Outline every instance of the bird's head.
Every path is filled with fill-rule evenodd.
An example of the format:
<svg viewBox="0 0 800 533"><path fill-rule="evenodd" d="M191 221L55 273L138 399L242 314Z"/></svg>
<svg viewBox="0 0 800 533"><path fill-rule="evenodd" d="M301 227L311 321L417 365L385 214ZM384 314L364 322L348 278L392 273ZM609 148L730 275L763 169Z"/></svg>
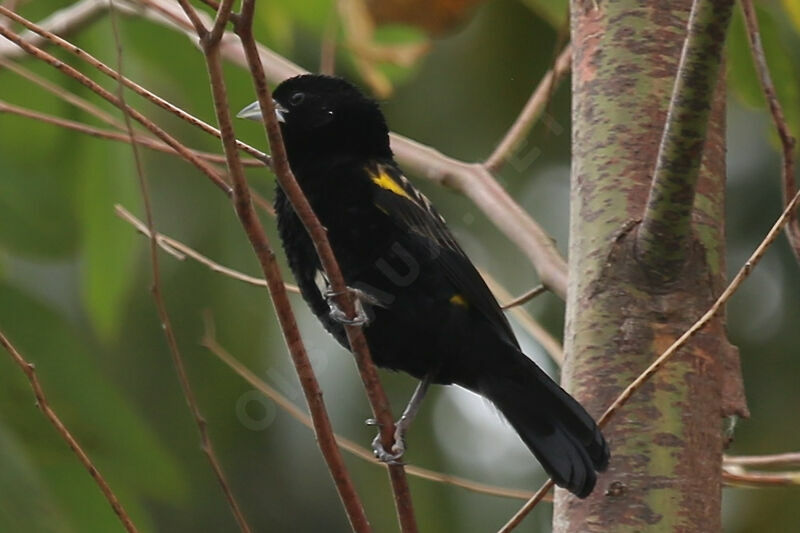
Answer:
<svg viewBox="0 0 800 533"><path fill-rule="evenodd" d="M387 125L377 103L363 94L358 88L342 78L320 75L300 75L286 80L276 87L273 93L276 114L281 128L288 155L293 167L299 162L323 158L327 156L385 158L391 157ZM256 101L239 112L238 117L261 120L260 107Z"/></svg>

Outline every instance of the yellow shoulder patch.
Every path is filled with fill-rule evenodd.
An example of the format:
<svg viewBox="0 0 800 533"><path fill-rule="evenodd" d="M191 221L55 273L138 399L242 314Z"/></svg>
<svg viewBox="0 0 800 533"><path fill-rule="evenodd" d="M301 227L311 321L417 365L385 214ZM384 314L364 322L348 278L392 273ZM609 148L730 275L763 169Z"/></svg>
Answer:
<svg viewBox="0 0 800 533"><path fill-rule="evenodd" d="M379 174L371 176L372 181L378 186L395 194L404 197L413 202L414 201L411 197L389 174L384 171L380 171Z"/></svg>
<svg viewBox="0 0 800 533"><path fill-rule="evenodd" d="M457 293L450 297L449 302L454 305L462 306L463 307L468 309L469 305L465 298L460 294Z"/></svg>

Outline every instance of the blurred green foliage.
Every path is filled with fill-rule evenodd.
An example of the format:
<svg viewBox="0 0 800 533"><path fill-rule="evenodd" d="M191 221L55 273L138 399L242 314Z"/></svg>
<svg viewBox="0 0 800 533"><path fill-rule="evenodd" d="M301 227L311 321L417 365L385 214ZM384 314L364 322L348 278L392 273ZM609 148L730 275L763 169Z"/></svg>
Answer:
<svg viewBox="0 0 800 533"><path fill-rule="evenodd" d="M150 294L151 275L146 241L113 214L115 202L141 216L141 201L130 147L7 114L0 114L0 327L35 366L52 405L105 474L142 531L235 531L235 525L205 460L172 367ZM216 448L249 521L257 531L345 531L346 521L310 431L252 393L252 389L199 346L204 310L214 313L219 341L257 373L299 405L303 400L265 292L161 254L163 290L183 354ZM430 42L431 50L414 66L378 65L395 84L395 95L382 103L393 129L459 158L474 162L489 155L554 57L554 44L565 20L567 2L501 0L481 5L468 23ZM120 530L115 517L83 468L35 407L32 394L20 370L0 352L0 532L103 532ZM782 238L729 306L729 333L740 349L753 419L740 422L731 453L770 453L800 449L800 426L796 422L800 298L798 267ZM780 212L779 161L774 135L753 70L741 19L737 14L729 40L729 270L736 270ZM410 462L496 484L534 489L544 477L517 438L477 401L464 411L464 398L436 389L411 436ZM253 274L259 271L228 201L192 167L171 156L142 150L158 228L223 263ZM566 250L569 165L569 83L556 91L545 122L536 127L522 149L534 157L525 165L507 165L499 179ZM187 37L138 17L120 21L126 75L207 121L213 118L204 63ZM529 264L466 199L417 179L445 216L475 261L517 293L538 283ZM349 357L323 333L297 298L296 309L337 430L367 445L373 435L361 422L370 414ZM256 33L261 41L311 71L318 68L323 35L337 15L332 0L297 1L259 1ZM494 531L520 504L412 478L414 499L422 531ZM760 3L762 34L778 92L795 135L800 133L800 15L795 1ZM794 531L798 522L797 489L727 490L724 513L727 532ZM102 124L10 72L0 69L0 100L95 125ZM396 528L384 472L351 457L347 459L377 532ZM193 148L220 151L217 142L129 94L131 102ZM114 38L107 16L70 38L114 66ZM561 334L563 303L547 294L527 306L557 337ZM242 68L226 66L232 108L238 109L253 100L251 83ZM22 65L116 114L86 89L27 57ZM407 44L428 38L409 27L379 30L381 44ZM399 407L414 385L408 377L384 374L392 400ZM26 3L21 12L36 21L69 1ZM255 188L270 198L273 186L270 174L256 169L249 173ZM257 124L237 124L241 137L258 147L265 144ZM338 48L338 73L354 78L351 51ZM549 509L543 505L528 521L535 530L549 531ZM522 335L527 352L542 360L542 350ZM483 446L473 458L457 454L472 444ZM56 51L59 58L89 73L80 61ZM273 243L277 244L273 221L264 216ZM112 91L115 86L92 71L90 75Z"/></svg>

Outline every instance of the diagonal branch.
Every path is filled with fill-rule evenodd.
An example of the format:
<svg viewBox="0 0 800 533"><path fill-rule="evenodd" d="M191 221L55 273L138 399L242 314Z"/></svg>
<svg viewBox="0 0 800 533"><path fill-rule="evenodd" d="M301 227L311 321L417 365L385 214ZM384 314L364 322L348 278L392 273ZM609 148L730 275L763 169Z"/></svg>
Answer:
<svg viewBox="0 0 800 533"><path fill-rule="evenodd" d="M19 107L0 100L0 113L9 113L86 134L94 137L128 143L133 142L155 151L176 155L180 155L177 151L165 143L152 138L136 134L132 139L128 133L105 130L74 121L43 113ZM210 163L219 164L224 164L225 160L223 155L200 151L191 149L191 152L199 158ZM246 166L253 167L263 167L264 163L258 159L249 158L241 162Z"/></svg>
<svg viewBox="0 0 800 533"><path fill-rule="evenodd" d="M35 396L37 406L76 455L94 480L124 527L130 533L136 533L137 531L129 516L103 476L71 433L50 406L36 374L34 365L26 360L0 330L0 343L27 377Z"/></svg>
<svg viewBox="0 0 800 533"><path fill-rule="evenodd" d="M274 111L273 105L266 82L263 68L252 32L252 22L254 11L254 2L245 0L236 30L242 42L248 65L252 75L273 157L273 166L280 185L286 193L295 211L309 233L333 291L337 295L337 303L348 317L354 317L356 313L352 295L347 289L344 279L327 238L326 232L320 223L291 172ZM382 441L385 448L390 450L394 439L394 423L387 396L382 388L361 328L356 326L345 326L348 342L353 353L375 417L381 430ZM402 532L413 532L417 530L407 481L402 465L390 465L388 469L395 500L395 505Z"/></svg>
<svg viewBox="0 0 800 533"><path fill-rule="evenodd" d="M392 132L390 136L393 150L398 161L410 172L460 192L469 198L528 258L537 272L543 285L563 299L566 295L567 279L566 263L550 237L522 208L495 179L483 165L476 163L466 163L449 157L434 149Z"/></svg>
<svg viewBox="0 0 800 533"><path fill-rule="evenodd" d="M333 292L336 296L336 301L347 317L355 318L356 312L352 294L348 289L328 239L326 231L317 218L291 171L259 54L252 32L252 21L254 13L254 0L244 0L240 19L235 29L241 40L247 61L254 83L273 158L273 167L279 183L311 238ZM382 387L361 327L345 325L348 343L353 354L375 418L380 429L382 443L385 449L390 449L394 443L395 424L388 399ZM388 465L388 470L401 531L411 533L417 530L408 483L402 464Z"/></svg>
<svg viewBox="0 0 800 533"><path fill-rule="evenodd" d="M262 278L254 277L222 265L203 255L179 241L156 231L155 236L158 244L165 252L182 261L189 257L197 262L206 266L211 270L233 279L255 286L267 288L269 284ZM130 224L138 231L150 239L153 234L149 228L123 207L117 204L115 210L118 216ZM285 287L288 292L299 294L299 287L285 282Z"/></svg>
<svg viewBox="0 0 800 533"><path fill-rule="evenodd" d="M234 190L233 201L236 212L258 259L267 282L274 307L295 366L313 419L317 440L342 501L353 529L359 532L369 532L371 529L362 505L335 441L332 428L322 398L322 393L311 366L297 326L275 257L264 230L252 204L250 192L239 157L223 78L219 38L208 38L210 34L196 15L192 15L194 10L187 0L180 0L181 6L192 20L197 21L196 31L200 38L209 74L215 110ZM230 10L230 3L219 8ZM228 15L219 14L219 19ZM273 143L273 153L276 147Z"/></svg>
<svg viewBox="0 0 800 533"><path fill-rule="evenodd" d="M57 58L24 40L16 33L0 26L0 35L15 43L31 55L41 60L82 84L117 107L124 110L135 120L141 124L202 171L219 188L227 194L231 195L231 190L220 175L208 164L197 157L185 146L156 125L145 116L121 102L118 97L100 86L89 78ZM6 15L15 20L19 17L0 5L0 14ZM26 20L25 24L32 24Z"/></svg>
<svg viewBox="0 0 800 533"><path fill-rule="evenodd" d="M274 402L293 418L308 428L313 430L313 423L310 417L286 397L262 380L229 353L215 338L213 324L207 316L206 325L201 344L243 379ZM410 475L432 481L456 486L473 492L508 498L527 500L532 494L528 491L490 485L412 465L405 465L406 472ZM386 467L385 463L379 462L372 451L341 435L334 434L339 447L359 458L377 466Z"/></svg>
<svg viewBox="0 0 800 533"><path fill-rule="evenodd" d="M484 163L485 167L491 172L497 172L531 129L543 111L554 89L571 69L572 51L569 43L558 56L553 66L540 80L534 91L513 124L501 141Z"/></svg>
<svg viewBox="0 0 800 533"><path fill-rule="evenodd" d="M677 339L631 383L626 388L605 411L598 421L598 425L601 429L613 418L622 406L692 338L713 320L716 314L722 310L729 299L736 292L783 230L795 209L800 205L800 190L792 198L767 234L722 293L703 316L698 319L692 326ZM504 532L512 531L536 505L540 499L533 497L514 516L500 531ZM536 494L547 490L552 484L552 480L548 480L545 484Z"/></svg>
<svg viewBox="0 0 800 533"><path fill-rule="evenodd" d="M761 87L767 101L773 121L780 139L782 150L782 191L784 204L790 200L797 190L797 184L795 180L795 155L796 139L792 136L774 85L772 81L761 40L756 12L751 0L741 0L740 4L743 12L751 51ZM787 236L796 260L800 262L800 222L796 211L786 227Z"/></svg>
<svg viewBox="0 0 800 533"><path fill-rule="evenodd" d="M0 6L0 13L27 28L49 42L68 52L74 56L86 62L103 74L126 87L155 105L171 113L192 125L220 139L220 133L217 129L198 118L188 113L120 74L84 50L20 16L4 7ZM240 141L236 141L238 148L263 161L269 160L263 153ZM17 45L26 50L26 46L31 44L18 36ZM105 97L101 93L87 86L99 95Z"/></svg>
<svg viewBox="0 0 800 533"><path fill-rule="evenodd" d="M704 150L709 115L723 52L726 34L733 8L733 0L694 0L688 26L688 32L684 45L652 180L647 206L636 237L636 257L647 274L664 284L676 279L688 255L692 234L692 213L696 186Z"/></svg>
<svg viewBox="0 0 800 533"><path fill-rule="evenodd" d="M108 0L81 0L69 6L54 12L38 24L54 34L65 35L77 31L89 25L106 13L109 5ZM0 56L9 59L24 56L24 51L11 43L0 40ZM34 33L29 33L21 36L33 45L39 46L44 43L45 38ZM131 12L130 7L125 6L126 11Z"/></svg>
<svg viewBox="0 0 800 533"><path fill-rule="evenodd" d="M481 275L485 280L493 293L502 301L512 300L510 303L502 306L514 316L522 328L544 348L556 364L561 365L564 357L562 348L559 342L524 309L516 304L512 299L511 294L487 272L480 270ZM254 286L267 287L265 279L248 275L220 264L198 252L184 243L160 233L156 233L156 238L159 245L165 252L182 261L188 257L216 272L228 277ZM148 238L151 236L147 226L120 205L115 205L115 210L118 216L130 224L137 230ZM285 283L286 291L299 294L299 288L295 285Z"/></svg>
<svg viewBox="0 0 800 533"><path fill-rule="evenodd" d="M149 240L152 281L151 292L183 394L198 430L202 450L206 456L242 533L251 533L251 530L234 496L214 449L208 430L208 424L201 412L185 367L161 288L160 270L158 256L158 248L148 183L145 177L138 144L132 141L131 147L146 217L146 224L151 236ZM117 71L121 75L123 71L123 52L119 35L116 12L112 0L110 0L110 19L116 47ZM117 96L121 104L126 129L131 139L135 136L131 118L127 110L130 109L125 102L124 86L120 81L117 85Z"/></svg>

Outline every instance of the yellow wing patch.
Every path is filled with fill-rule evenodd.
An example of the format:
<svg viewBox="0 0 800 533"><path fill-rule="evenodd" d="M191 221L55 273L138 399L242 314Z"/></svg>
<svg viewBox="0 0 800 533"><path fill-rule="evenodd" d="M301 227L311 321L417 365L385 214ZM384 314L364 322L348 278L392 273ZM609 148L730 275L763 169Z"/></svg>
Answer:
<svg viewBox="0 0 800 533"><path fill-rule="evenodd" d="M450 297L449 301L451 304L461 306L465 308L470 307L467 301L463 295L457 293Z"/></svg>
<svg viewBox="0 0 800 533"><path fill-rule="evenodd" d="M381 171L378 175L371 176L372 181L378 186L395 194L404 197L413 202L414 201L410 195L387 173L385 171Z"/></svg>

